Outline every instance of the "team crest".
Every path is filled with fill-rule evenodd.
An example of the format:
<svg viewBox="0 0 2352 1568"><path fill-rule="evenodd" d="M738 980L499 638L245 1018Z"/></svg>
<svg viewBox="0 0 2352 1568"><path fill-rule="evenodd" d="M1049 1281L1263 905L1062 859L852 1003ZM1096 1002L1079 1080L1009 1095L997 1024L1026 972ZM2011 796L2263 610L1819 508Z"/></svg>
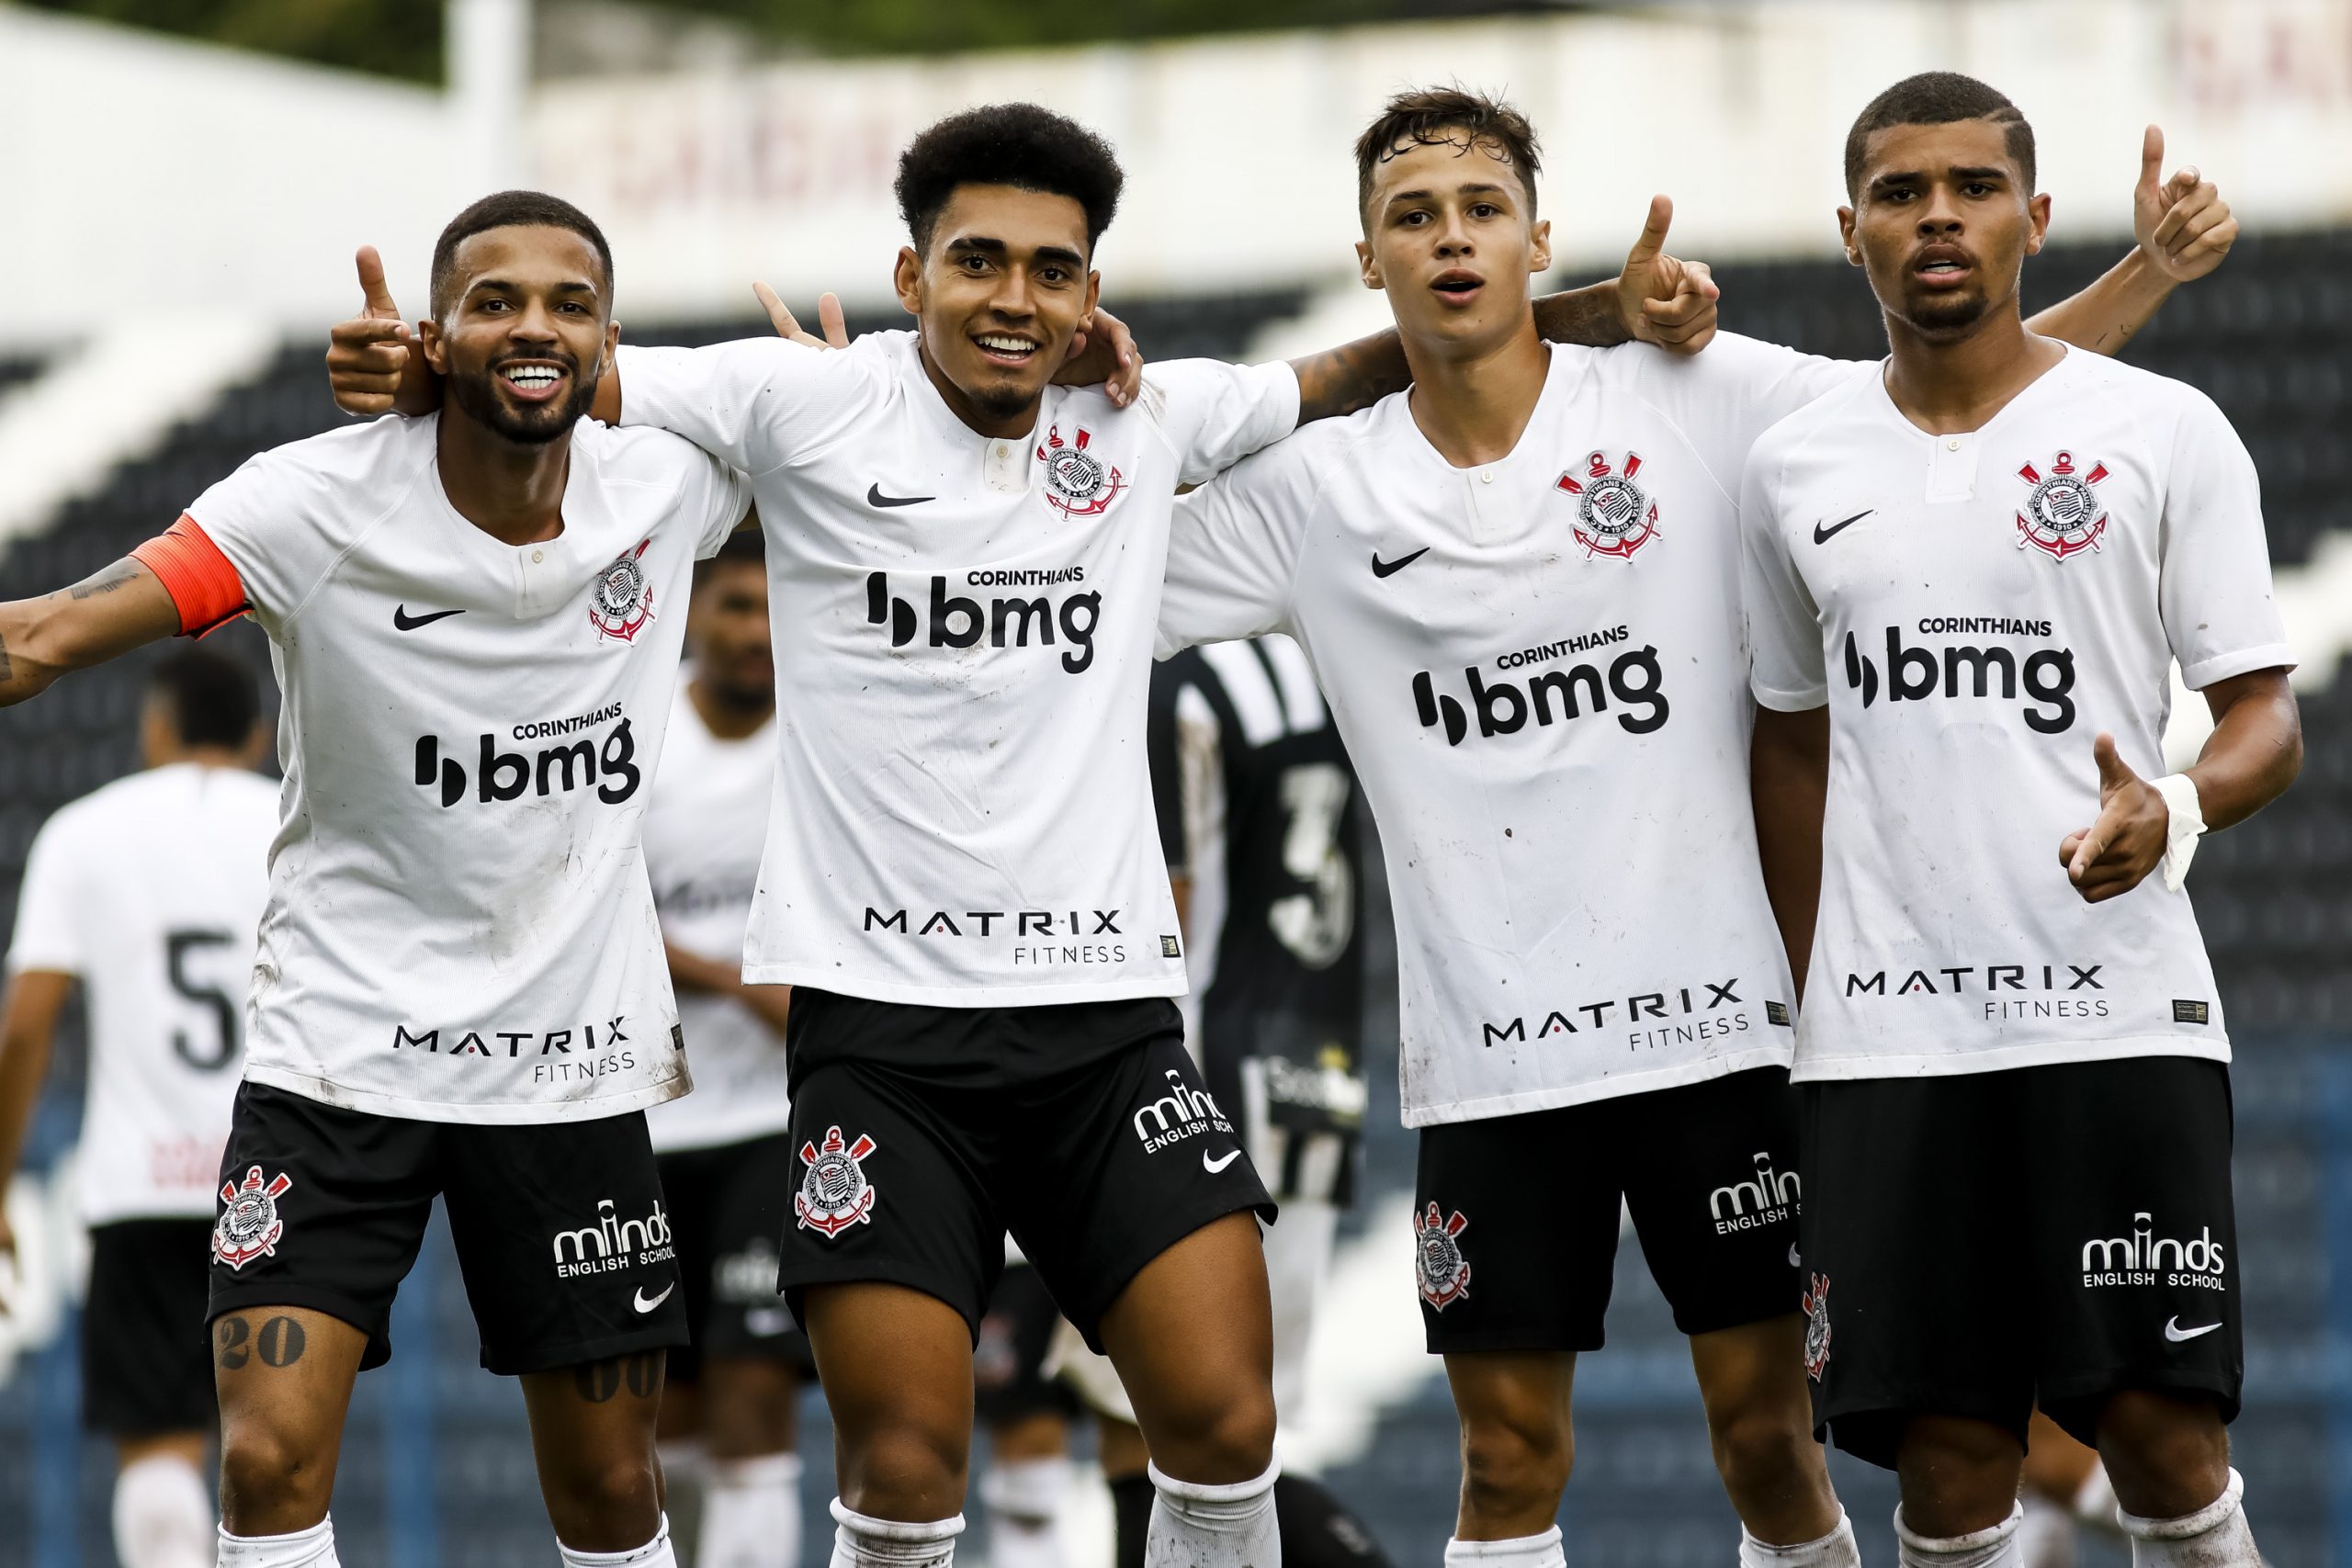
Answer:
<svg viewBox="0 0 2352 1568"><path fill-rule="evenodd" d="M1065 444L1057 425L1050 427L1047 439L1036 448L1035 457L1044 463L1048 502L1069 516L1092 516L1103 513L1125 484L1121 472L1087 449L1091 443L1091 433L1082 427L1077 428L1074 444Z"/></svg>
<svg viewBox="0 0 2352 1568"><path fill-rule="evenodd" d="M285 1226L276 1201L292 1184L289 1177L282 1173L266 1182L261 1166L250 1166L242 1184L229 1182L222 1185L220 1195L226 1206L216 1224L213 1238L213 1256L235 1270L257 1258L274 1254L276 1242L281 1238Z"/></svg>
<svg viewBox="0 0 2352 1568"><path fill-rule="evenodd" d="M808 1168L794 1202L800 1224L831 1238L854 1224L868 1222L877 1194L862 1169L861 1161L875 1152L877 1144L865 1134L845 1145L840 1126L829 1126L821 1147L805 1141L799 1153Z"/></svg>
<svg viewBox="0 0 2352 1568"><path fill-rule="evenodd" d="M2018 470L2018 477L2033 488L2016 518L2018 547L2034 547L2060 562L2086 549L2099 550L2109 519L2093 488L2109 475L2103 463L2094 461L2087 473L2078 473L2071 452L2058 451L2046 477L2029 462Z"/></svg>
<svg viewBox="0 0 2352 1568"><path fill-rule="evenodd" d="M1831 1327L1828 1319L1826 1299L1830 1282L1824 1275L1813 1274L1810 1278L1810 1287L1801 1296L1801 1307L1807 1316L1804 1363L1809 1375L1815 1382L1821 1381L1830 1354Z"/></svg>
<svg viewBox="0 0 2352 1568"><path fill-rule="evenodd" d="M1556 489L1577 499L1577 520L1572 525L1577 540L1586 547L1589 558L1600 555L1625 560L1658 536L1659 509L1634 479L1644 464L1638 454L1627 452L1622 468L1614 468L1604 453L1597 451L1589 456L1585 471L1566 470L1555 482Z"/></svg>
<svg viewBox="0 0 2352 1568"><path fill-rule="evenodd" d="M589 616L601 636L629 643L653 616L653 593L640 559L650 545L650 537L632 551L624 551L598 578L593 590Z"/></svg>
<svg viewBox="0 0 2352 1568"><path fill-rule="evenodd" d="M1415 1215L1417 1276L1420 1294L1433 1310L1442 1311L1453 1302L1466 1297L1471 1269L1455 1237L1466 1227L1467 1220L1458 1210L1448 1218L1442 1218L1439 1206L1433 1200L1428 1204L1425 1214Z"/></svg>

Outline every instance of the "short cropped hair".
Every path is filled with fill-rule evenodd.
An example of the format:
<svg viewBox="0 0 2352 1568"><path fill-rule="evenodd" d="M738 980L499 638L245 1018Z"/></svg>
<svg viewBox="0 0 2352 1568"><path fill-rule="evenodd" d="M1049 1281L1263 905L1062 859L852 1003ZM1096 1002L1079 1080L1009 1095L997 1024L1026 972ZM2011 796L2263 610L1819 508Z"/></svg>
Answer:
<svg viewBox="0 0 2352 1568"><path fill-rule="evenodd" d="M467 239L494 229L519 226L546 226L570 231L588 241L596 253L602 267L605 308L610 314L614 264L610 246L599 227L582 210L561 198L536 190L506 190L479 199L448 222L435 243L431 266L430 304L433 318L441 320L455 302L457 250Z"/></svg>
<svg viewBox="0 0 2352 1568"><path fill-rule="evenodd" d="M235 660L193 646L172 653L158 663L148 681L149 697L162 705L173 731L183 746L240 748L247 742L260 714L257 681L248 667Z"/></svg>
<svg viewBox="0 0 2352 1568"><path fill-rule="evenodd" d="M1370 199L1376 169L1406 145L1428 145L1461 141L1467 147L1485 141L1500 148L1523 186L1531 218L1535 210L1537 176L1541 166L1537 136L1524 114L1510 103L1456 86L1410 90L1394 96L1357 141L1354 149L1359 178L1358 208L1362 216Z"/></svg>
<svg viewBox="0 0 2352 1568"><path fill-rule="evenodd" d="M1089 252L1114 218L1125 178L1113 148L1100 136L1073 120L1035 104L1017 102L978 107L943 118L918 134L901 154L894 188L900 212L918 252L928 253L938 217L959 186L967 185L999 185L1074 199L1084 211Z"/></svg>
<svg viewBox="0 0 2352 1568"><path fill-rule="evenodd" d="M1903 125L1931 125L1981 118L2006 127L2008 155L2019 164L2028 196L2034 192L2036 177L2035 142L2031 127L2011 100L1982 81L1953 72L1927 72L1903 79L1873 98L1853 123L1845 145L1844 168L1849 200L1858 198L1868 140L1875 132Z"/></svg>

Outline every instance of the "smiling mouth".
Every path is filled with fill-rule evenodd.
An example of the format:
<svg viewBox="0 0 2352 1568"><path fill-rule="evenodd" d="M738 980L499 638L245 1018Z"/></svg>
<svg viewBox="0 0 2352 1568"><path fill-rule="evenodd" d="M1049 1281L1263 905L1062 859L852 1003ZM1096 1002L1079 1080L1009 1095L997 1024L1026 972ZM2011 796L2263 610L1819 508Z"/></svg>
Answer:
<svg viewBox="0 0 2352 1568"><path fill-rule="evenodd" d="M523 362L502 365L494 373L517 396L527 401L541 401L550 399L567 378L567 371L561 367L543 362Z"/></svg>
<svg viewBox="0 0 2352 1568"><path fill-rule="evenodd" d="M978 333L970 339L979 350L983 357L993 363L1008 367L1023 367L1030 363L1041 346L1034 341L1014 334L1000 333Z"/></svg>

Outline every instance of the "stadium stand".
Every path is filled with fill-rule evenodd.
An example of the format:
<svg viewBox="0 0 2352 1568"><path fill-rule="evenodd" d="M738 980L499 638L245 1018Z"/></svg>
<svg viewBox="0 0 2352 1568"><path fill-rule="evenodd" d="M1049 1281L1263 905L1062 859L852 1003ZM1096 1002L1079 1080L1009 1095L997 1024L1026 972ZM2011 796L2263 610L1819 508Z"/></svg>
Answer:
<svg viewBox="0 0 2352 1568"><path fill-rule="evenodd" d="M2248 1408L2235 1432L2245 1472L2260 1478L2256 1521L2267 1557L2286 1568L2317 1567L2352 1537L2352 1379L2329 1352L2352 1331L2352 1299L2329 1303L2328 1274L2352 1279L2352 1062L2345 1061L2352 979L2340 958L2352 938L2352 683L2340 677L2303 697L2310 752L2302 782L2268 813L2208 845L2192 883L2238 1040L2239 1215L2249 1324ZM427 1247L394 1323L395 1361L361 1381L334 1503L339 1548L349 1568L486 1567L547 1553L517 1399L474 1366L471 1318L442 1237ZM2322 535L2352 528L2352 426L2345 417L2352 354L2352 231L2248 236L2216 282L2181 294L2126 357L2205 388L2236 424L2262 468L2273 553L2282 566L2306 561ZM1713 1568L1738 1529L1715 1480L1684 1343L1628 1244L1607 1348L1578 1369L1579 1460L1566 1511L1570 1561L1621 1568ZM303 343L53 524L0 553L0 598L51 589L96 570L168 523L181 506L254 451L334 425L316 343ZM74 1346L69 1331L0 1383L0 1561L53 1568L105 1562L107 1477L98 1449L72 1443ZM6 934L26 845L49 811L134 765L130 725L144 666L136 659L79 678L74 703L37 703L0 719L0 934ZM1456 1431L1443 1383L1433 1377L1383 1423L1368 1451L1329 1477L1399 1562L1437 1561L1450 1526ZM1808 263L1722 266L1726 326L1818 352L1876 358L1884 344L1861 281L1841 265ZM1203 299L1117 301L1149 357L1239 354L1261 328L1302 308L1304 296L1286 291ZM1410 1183L1413 1141L1396 1121L1394 955L1372 973L1368 1210ZM1871 1562L1893 1562L1891 1478L1838 1460L1835 1472ZM822 1561L831 1449L820 1403L804 1406L808 1562ZM2118 254L2107 243L2051 249L2028 272L2030 299L2047 301L2078 287ZM70 1146L80 1085L69 1043L33 1141L36 1168ZM633 341L695 344L764 329L739 321L629 332ZM220 644L266 663L263 639L244 626L220 634ZM2085 1568L2120 1565L2120 1549L2093 1542ZM904 318L854 320L854 331L897 325ZM983 1523L966 1557L986 1557Z"/></svg>

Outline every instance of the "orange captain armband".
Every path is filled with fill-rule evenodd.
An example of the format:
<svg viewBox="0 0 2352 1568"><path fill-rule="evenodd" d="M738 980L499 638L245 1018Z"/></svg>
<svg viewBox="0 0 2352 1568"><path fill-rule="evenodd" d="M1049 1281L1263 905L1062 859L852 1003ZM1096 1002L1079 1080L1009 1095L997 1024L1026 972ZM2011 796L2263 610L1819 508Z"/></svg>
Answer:
<svg viewBox="0 0 2352 1568"><path fill-rule="evenodd" d="M251 605L235 567L192 517L184 513L165 533L137 547L130 555L154 573L172 598L180 615L183 637L201 637L247 613Z"/></svg>

